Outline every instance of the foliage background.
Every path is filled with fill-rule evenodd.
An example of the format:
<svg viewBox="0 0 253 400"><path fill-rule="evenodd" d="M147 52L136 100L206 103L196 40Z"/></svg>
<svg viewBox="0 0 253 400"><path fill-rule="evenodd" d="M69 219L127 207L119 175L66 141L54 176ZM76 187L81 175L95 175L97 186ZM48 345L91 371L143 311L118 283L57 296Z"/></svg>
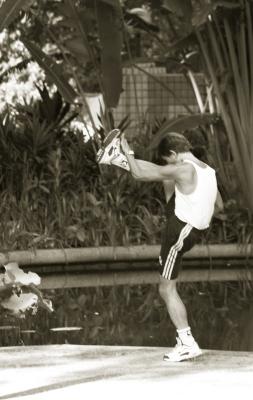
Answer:
<svg viewBox="0 0 253 400"><path fill-rule="evenodd" d="M72 109L66 105L58 93L49 98L45 89L40 94L41 98L32 105L20 106L10 114L3 114L0 127L1 187L1 247L7 250L66 247L80 247L105 245L160 244L160 233L164 219L164 200L161 185L137 183L125 171L107 166L100 171L95 164L93 146L84 142L82 132L71 131L70 124L75 115ZM29 316L24 320L15 320L2 312L1 325L13 327L2 332L1 345L67 343L122 345L173 346L175 333L164 304L159 297L156 285L150 285L45 291L45 296L53 301L55 312L51 315L42 310L35 316ZM187 307L193 331L202 347L232 350L252 350L251 339L243 332L248 332L252 313L252 288L250 282L225 283L180 284L180 292ZM252 230L252 222L246 209L241 208L235 199L231 197L225 201L225 212L213 220L211 228L202 241L210 243L225 243L244 242L249 240ZM147 158L145 147L145 134L132 141L138 157ZM51 327L81 327L80 331L52 332ZM195 134L194 146L202 155L203 139L200 134L198 141Z"/></svg>
<svg viewBox="0 0 253 400"><path fill-rule="evenodd" d="M35 99L31 103L24 100L17 106L15 96L3 107L0 122L0 214L1 218L0 245L2 250L110 245L147 244L159 243L163 217L164 200L161 188L155 184L143 184L135 182L123 171L106 167L99 169L94 161L94 149L91 142L85 143L82 131L74 131L70 123L80 111L77 106L66 104L61 95L51 86L50 75L47 87L44 81L45 74L41 73L38 82ZM83 290L77 289L49 292L57 310L51 317L42 313L18 323L2 313L2 324L15 324L19 327L5 332L1 339L3 345L18 344L22 340L24 344L39 344L66 341L93 344L174 345L174 330L168 319L165 307L158 298L156 286L135 287L96 288ZM96 70L82 47L81 51L84 57L79 59L79 69L73 69L73 64L78 58L73 49L68 54L70 63L64 62L62 46L70 45L68 24L54 25L55 2L44 1L31 4L29 19L25 12L9 26L9 34L2 43L1 83L7 83L12 72L17 76L20 84L28 79L29 73L25 68L30 63L30 53L24 51L24 46L13 46L17 39L34 40L47 52L48 59L60 65L76 90L80 83L83 90L95 92L100 89ZM244 332L249 332L252 298L250 282L227 283L223 284L194 284L180 287L184 301L187 305L193 330L203 348L248 349L253 345L244 336ZM232 163L228 166L232 179L224 186L224 180L219 182L224 193L225 207L224 213L213 219L210 230L203 240L210 243L245 243L252 240L252 214L241 203ZM167 20L163 34L157 42L157 30L153 24L146 24L136 15L135 22L136 33L130 23L126 27L131 52L125 43L124 56L128 61L129 55L140 56L141 43L146 57L159 59L168 50L161 41L175 40L180 32L186 33L190 26L181 31L180 15L176 15ZM146 144L146 133L151 129L154 134L158 128L145 121L139 126L143 134L133 138L133 145L138 156L145 158L152 157L144 151ZM211 136L203 128L199 139L194 136L196 150L208 148L208 153L203 155L215 158L215 147L206 139ZM83 328L80 333L66 333L55 336L49 333L49 327L77 325ZM95 23L88 41L94 48L96 64L100 61L101 49ZM220 134L218 138L223 163L231 160L231 150ZM130 8L136 6L137 2L122 2ZM34 329L36 333L21 333L20 330ZM157 4L162 2L151 2L160 18ZM10 63L10 53L15 55L15 63ZM177 29L168 31L168 25L173 25ZM52 32L55 39L64 38L62 42L52 40ZM182 50L176 52L180 59ZM108 114L104 119L108 126ZM163 21L168 17L163 14ZM167 63L169 69L169 53ZM192 137L192 132L186 132Z"/></svg>

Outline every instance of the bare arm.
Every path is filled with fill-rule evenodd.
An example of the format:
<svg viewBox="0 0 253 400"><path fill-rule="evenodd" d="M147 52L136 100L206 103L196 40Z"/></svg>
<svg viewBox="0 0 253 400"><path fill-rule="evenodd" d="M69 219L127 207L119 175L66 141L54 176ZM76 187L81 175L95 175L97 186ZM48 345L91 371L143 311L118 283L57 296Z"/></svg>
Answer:
<svg viewBox="0 0 253 400"><path fill-rule="evenodd" d="M171 165L161 166L148 161L136 159L131 155L126 154L129 163L130 169L132 175L136 180L145 181L158 181L171 180L175 181L179 176L180 172L183 172L181 168L177 165Z"/></svg>
<svg viewBox="0 0 253 400"><path fill-rule="evenodd" d="M141 181L162 181L170 179L175 181L178 171L178 166L171 165L161 166L148 161L140 160L126 154L130 166L130 170L134 178Z"/></svg>
<svg viewBox="0 0 253 400"><path fill-rule="evenodd" d="M167 202L169 202L175 191L175 181L173 180L163 180L163 184L166 201ZM153 165L156 165L143 160L134 159L137 164L138 168L142 169L142 168L150 170L150 168L153 168Z"/></svg>
<svg viewBox="0 0 253 400"><path fill-rule="evenodd" d="M124 153L128 161L130 167L130 171L132 175L136 180L145 181L156 181L173 180L175 181L178 176L180 168L176 165L169 165L161 166L148 161L141 160L133 158L135 157L129 154L130 148L127 142L123 135L121 142L121 146Z"/></svg>

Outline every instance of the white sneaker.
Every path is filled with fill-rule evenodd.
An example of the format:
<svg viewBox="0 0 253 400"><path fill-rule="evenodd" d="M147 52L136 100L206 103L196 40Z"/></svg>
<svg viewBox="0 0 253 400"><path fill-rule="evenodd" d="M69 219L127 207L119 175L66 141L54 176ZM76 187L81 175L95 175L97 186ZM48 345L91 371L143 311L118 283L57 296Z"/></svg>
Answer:
<svg viewBox="0 0 253 400"><path fill-rule="evenodd" d="M108 133L103 141L102 148L104 149L111 143L113 139L118 138L119 138L122 133L119 129L114 129L112 130Z"/></svg>
<svg viewBox="0 0 253 400"><path fill-rule="evenodd" d="M106 162L102 162L104 163L108 163L108 164L110 163L105 160L107 160L108 156L108 151L105 151L107 146L111 146L115 141L114 139L115 139L120 136L121 132L119 129L114 129L110 131L105 138L101 147L97 153L96 158L96 160L99 164L103 158Z"/></svg>
<svg viewBox="0 0 253 400"><path fill-rule="evenodd" d="M114 165L122 168L128 171L130 170L129 166L128 161L125 155L121 153L120 146L120 141L119 137L121 133L119 129L114 129L113 131L109 132L109 133L106 137L101 148L97 153L97 157L96 158L98 163L103 164Z"/></svg>
<svg viewBox="0 0 253 400"><path fill-rule="evenodd" d="M120 152L111 160L111 164L119 167L124 169L128 171L130 171L130 169L128 161L125 155ZM120 144L120 139L118 139L119 141Z"/></svg>
<svg viewBox="0 0 253 400"><path fill-rule="evenodd" d="M163 360L165 361L174 362L178 362L200 356L202 352L197 343L194 341L192 345L189 345L183 344L180 338L176 338L177 342L177 343L173 350L169 353L165 354Z"/></svg>

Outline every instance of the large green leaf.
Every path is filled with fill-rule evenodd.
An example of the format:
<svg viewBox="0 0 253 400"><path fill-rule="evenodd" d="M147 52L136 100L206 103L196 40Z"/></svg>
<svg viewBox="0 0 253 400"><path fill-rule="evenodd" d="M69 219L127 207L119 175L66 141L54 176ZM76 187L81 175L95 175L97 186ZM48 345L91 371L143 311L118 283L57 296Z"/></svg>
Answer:
<svg viewBox="0 0 253 400"><path fill-rule="evenodd" d="M66 4L66 0L65 1L65 3L59 3L55 8L58 14L63 17L63 18L58 21L57 20L56 26L59 27L71 28L72 30L77 32L76 15L73 11L69 6L67 8ZM85 31L90 33L88 34L95 34L96 26L96 18L94 10L90 8L89 9L85 8L78 8L78 12L77 14L79 18L82 22L83 26L85 26Z"/></svg>
<svg viewBox="0 0 253 400"><path fill-rule="evenodd" d="M216 53L213 48L209 46L201 35L200 31L196 31L201 50L205 60L210 77L212 81L219 105L222 119L223 120L231 147L233 158L243 195L246 202L250 209L253 210L252 163L245 145L245 141L248 135L252 136L252 132L248 130L243 129L243 125L240 116L240 111L246 120L250 118L250 113L243 112L241 105L238 108L239 103L244 102L243 98L244 94L239 86L242 82L238 70L238 62L233 46L232 39L230 35L230 31L226 29L229 56L230 58L226 67L227 71L231 73L232 78L230 84L221 88L219 80L217 77L215 66L217 62L216 57ZM219 36L217 36L215 40L219 40ZM231 63L233 64L231 69Z"/></svg>
<svg viewBox="0 0 253 400"><path fill-rule="evenodd" d="M164 0L163 2L163 6L169 13L173 13L174 14L179 18L180 18L182 27L184 32L191 32L192 30L192 15L193 11L192 4L191 0Z"/></svg>
<svg viewBox="0 0 253 400"><path fill-rule="evenodd" d="M207 125L214 123L217 119L217 114L195 114L193 115L181 116L176 118L165 121L160 128L151 142L149 148L151 149L155 149L166 134L170 132L178 132L180 133L186 130L190 130L196 128L200 126Z"/></svg>
<svg viewBox="0 0 253 400"><path fill-rule="evenodd" d="M191 20L192 12L192 7L191 0L164 0L163 3L163 7L167 9L169 11L183 18L183 17L189 20Z"/></svg>
<svg viewBox="0 0 253 400"><path fill-rule="evenodd" d="M72 0L65 0L64 3L66 9L69 10L69 18L72 19L75 25L75 29L78 40L80 50L80 46L83 46L83 51L87 51L92 61L94 61L93 58L93 50L89 44L86 31L87 27L85 25L86 21L83 18L83 16L76 7L75 2Z"/></svg>
<svg viewBox="0 0 253 400"><path fill-rule="evenodd" d="M151 10L143 8L133 8L128 11L129 14L136 16L142 20L144 22L148 24L152 24Z"/></svg>
<svg viewBox="0 0 253 400"><path fill-rule="evenodd" d="M66 79L63 75L60 66L55 63L50 57L41 50L38 46L24 38L21 39L25 46L31 54L34 59L41 67L45 72L48 78L50 78L57 87L59 91L64 98L68 103L72 103L77 96L77 95L73 88L69 84Z"/></svg>
<svg viewBox="0 0 253 400"><path fill-rule="evenodd" d="M123 40L123 27L120 12L113 7L101 1L97 5L97 12L99 33L101 48L101 63L103 84L103 88L105 96L105 101L108 107L115 107L117 106L122 88L122 74L121 55Z"/></svg>
<svg viewBox="0 0 253 400"><path fill-rule="evenodd" d="M67 49L76 57L89 58L97 73L97 78L106 103L108 107L116 107L118 103L120 94L122 90L122 77L121 54L123 40L122 27L121 8L119 0L99 0L93 3L97 9L77 7L74 0L65 0L58 5L57 9L60 14L64 16L63 24L73 27L72 31L73 35L69 40L64 43ZM91 22L94 27L94 16L96 16L98 21L98 27L99 39L101 50L101 66L99 66L96 53L89 40L88 36L91 32L89 27Z"/></svg>
<svg viewBox="0 0 253 400"><path fill-rule="evenodd" d="M241 6L239 1L222 1L218 0L220 1L215 1L207 2L202 4L201 7L196 7L195 11L192 18L192 23L195 27L199 27L207 22L209 17L215 12L217 8L222 8L222 12L230 11L237 8L240 8Z"/></svg>
<svg viewBox="0 0 253 400"><path fill-rule="evenodd" d="M64 43L68 50L75 54L77 56L79 56L85 59L86 61L89 57L89 55L87 50L83 42L80 37L76 37L76 38L66 40Z"/></svg>
<svg viewBox="0 0 253 400"><path fill-rule="evenodd" d="M252 133L253 125L253 111L252 113L253 106L253 35L252 16L252 12L250 6L250 4L246 2L245 6L247 26L248 51L249 79L250 85L249 83L250 97L250 129L252 141L251 148L253 153L253 137ZM252 156L253 159L253 154Z"/></svg>
<svg viewBox="0 0 253 400"><path fill-rule="evenodd" d="M28 0L5 0L1 7L0 8L0 31L1 31L9 26L17 16L21 9L25 7L28 2Z"/></svg>
<svg viewBox="0 0 253 400"><path fill-rule="evenodd" d="M126 26L132 26L136 29L139 29L144 30L150 32L150 31L155 32L159 32L159 27L152 22L152 14L150 9L142 8L134 8L129 10L125 10L125 14L124 14Z"/></svg>
<svg viewBox="0 0 253 400"><path fill-rule="evenodd" d="M116 9L120 10L120 4L118 0L98 0L101 4L101 2L111 6L115 8Z"/></svg>

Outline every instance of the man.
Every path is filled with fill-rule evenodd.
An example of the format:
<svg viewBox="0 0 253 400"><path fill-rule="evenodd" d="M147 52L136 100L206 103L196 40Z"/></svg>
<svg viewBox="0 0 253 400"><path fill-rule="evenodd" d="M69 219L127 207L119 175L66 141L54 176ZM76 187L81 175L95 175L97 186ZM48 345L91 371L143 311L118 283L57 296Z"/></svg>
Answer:
<svg viewBox="0 0 253 400"><path fill-rule="evenodd" d="M158 156L166 165L158 165L147 161L135 159L133 151L124 136L119 140L120 132L114 131L114 135L107 145L100 153L99 162L116 165L129 170L134 179L142 181L159 181L163 183L167 203L174 198L173 209L167 212L167 223L162 235L162 242L159 260L160 264L160 277L159 292L166 304L169 315L177 331L177 343L174 349L169 353L164 355L164 361L181 361L199 356L202 352L193 336L188 322L186 309L177 291L176 283L181 267L182 255L193 247L203 230L207 229L214 213L215 205L222 209L222 201L218 191L215 170L192 155L190 142L182 135L178 133L167 133L158 145Z"/></svg>

